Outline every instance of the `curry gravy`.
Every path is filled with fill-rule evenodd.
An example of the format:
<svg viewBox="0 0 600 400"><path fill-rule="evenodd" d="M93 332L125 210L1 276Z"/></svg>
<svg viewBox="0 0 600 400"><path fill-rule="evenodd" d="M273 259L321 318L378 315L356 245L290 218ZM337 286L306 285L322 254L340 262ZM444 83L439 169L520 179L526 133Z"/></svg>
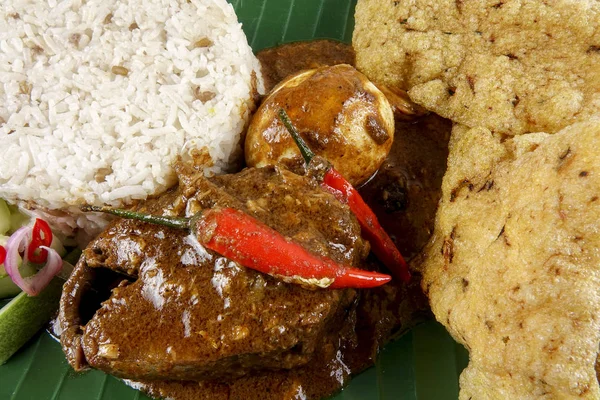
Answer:
<svg viewBox="0 0 600 400"><path fill-rule="evenodd" d="M127 383L155 397L183 400L200 399L316 399L330 396L347 384L351 376L372 365L380 348L392 338L430 316L428 303L420 288L420 277L413 273L413 280L407 285L397 280L375 289L359 291L355 304L335 329L324 333L322 343L307 364L290 369L258 371L239 377L220 378L209 381L170 381L150 380ZM433 229L434 217L441 191L441 179L445 170L448 142L451 126L450 122L434 115L429 115L410 122L397 122L394 143L389 157L374 177L359 190L407 259L417 254L427 241ZM332 41L315 41L285 45L258 53L269 89L284 77L301 69L340 63L353 64L354 54L350 46ZM371 255L367 261L376 269L383 269Z"/></svg>

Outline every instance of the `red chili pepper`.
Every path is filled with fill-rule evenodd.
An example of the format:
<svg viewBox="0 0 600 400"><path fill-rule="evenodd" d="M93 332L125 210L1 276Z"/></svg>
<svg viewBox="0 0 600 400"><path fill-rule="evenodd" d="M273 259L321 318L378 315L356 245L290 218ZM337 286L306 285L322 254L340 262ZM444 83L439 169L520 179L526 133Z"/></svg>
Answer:
<svg viewBox="0 0 600 400"><path fill-rule="evenodd" d="M228 208L206 210L196 215L192 219L155 216L124 210L101 207L85 206L81 210L106 212L126 218L131 218L181 229L190 229L202 245L244 266L273 276L287 282L310 286L337 288L351 287L356 288L368 288L382 285L392 280L389 275L344 266L328 258L322 258L311 253L298 244L286 238L275 230L242 211Z"/></svg>
<svg viewBox="0 0 600 400"><path fill-rule="evenodd" d="M324 175L323 187L334 193L341 193L342 201L347 203L356 216L362 228L363 234L370 243L375 254L395 275L399 277L405 282L410 281L410 273L407 265L401 254L389 236L381 226L375 214L372 210L364 201L356 189L336 170L332 168Z"/></svg>
<svg viewBox="0 0 600 400"><path fill-rule="evenodd" d="M274 276L290 279L301 283L323 287L338 288L348 287L359 288L369 288L379 286L390 281L392 277L379 273L353 268L349 268L339 264L328 258L321 258L311 253L300 245L286 238L273 229L245 213L231 208L205 210L193 228L196 232L199 241L206 247L246 267Z"/></svg>
<svg viewBox="0 0 600 400"><path fill-rule="evenodd" d="M0 246L0 265L3 264L6 258L6 249L2 246Z"/></svg>
<svg viewBox="0 0 600 400"><path fill-rule="evenodd" d="M380 224L375 214L362 198L356 189L336 170L332 166L328 166L323 178L321 186L335 195L341 201L348 204L350 208L357 218L361 226L363 234L370 243L374 253L394 275L407 283L410 279L410 273L407 265L401 254L389 236ZM279 116L296 143L307 165L314 159L315 155L296 130L285 111L280 109Z"/></svg>
<svg viewBox="0 0 600 400"><path fill-rule="evenodd" d="M32 237L27 249L27 259L34 263L43 263L46 261L48 253L46 249L40 249L40 246L44 246L48 247L52 242L53 234L47 222L41 219L36 218L32 231Z"/></svg>

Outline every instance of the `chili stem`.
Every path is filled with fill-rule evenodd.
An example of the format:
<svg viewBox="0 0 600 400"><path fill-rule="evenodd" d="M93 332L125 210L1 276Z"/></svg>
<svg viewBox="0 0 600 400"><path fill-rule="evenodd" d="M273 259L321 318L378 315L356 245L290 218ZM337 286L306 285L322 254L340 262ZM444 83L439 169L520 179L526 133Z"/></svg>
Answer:
<svg viewBox="0 0 600 400"><path fill-rule="evenodd" d="M311 161L314 158L315 154L304 140L299 134L299 133L292 123L288 115L282 107L279 111L279 116L284 125L291 135L300 151L305 161L307 166Z"/></svg>
<svg viewBox="0 0 600 400"><path fill-rule="evenodd" d="M190 229L190 220L187 218L151 215L122 209L116 209L109 207L87 206L83 206L79 208L86 213L90 211L107 213L128 219L134 219L149 223L156 224L178 229Z"/></svg>

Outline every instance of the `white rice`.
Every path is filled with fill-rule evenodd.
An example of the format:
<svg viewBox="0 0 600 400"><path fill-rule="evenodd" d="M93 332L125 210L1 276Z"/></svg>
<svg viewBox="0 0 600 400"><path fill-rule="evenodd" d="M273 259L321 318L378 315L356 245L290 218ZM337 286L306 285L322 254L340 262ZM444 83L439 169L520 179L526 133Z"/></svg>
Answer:
<svg viewBox="0 0 600 400"><path fill-rule="evenodd" d="M214 164L206 173L218 173L227 169L232 157L239 155L241 134L253 105L252 94L253 74L261 81L258 62L251 50L231 5L223 0L4 0L0 6L0 197L16 203L33 203L43 209L71 211L83 203L119 205L163 191L175 182L172 164L180 155L185 157L192 149L208 148ZM204 102L195 98L194 91L215 93L214 98ZM213 43L208 47L194 47L204 37Z"/></svg>

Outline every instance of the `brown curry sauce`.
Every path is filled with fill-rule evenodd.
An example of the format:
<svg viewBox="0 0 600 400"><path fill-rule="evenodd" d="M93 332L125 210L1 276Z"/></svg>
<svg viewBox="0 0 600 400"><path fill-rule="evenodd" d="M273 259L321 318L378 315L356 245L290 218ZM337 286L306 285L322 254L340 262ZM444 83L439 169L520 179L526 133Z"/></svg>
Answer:
<svg viewBox="0 0 600 400"><path fill-rule="evenodd" d="M181 399L293 399L320 398L330 396L348 383L349 377L372 365L378 352L383 345L416 324L430 317L428 303L420 288L420 277L415 274L409 286L395 280L383 287L362 292L356 311L354 331L346 327L330 339L340 342L327 344L307 366L287 371L271 371L235 379L230 382L161 382L151 383L142 388L151 395ZM380 221L407 259L415 256L426 243L433 229L435 214L441 193L441 181L445 171L451 122L432 114L413 121L397 121L394 143L387 160L374 177L359 189L361 194L376 213ZM292 43L261 51L256 55L260 59L267 91L288 75L303 69L344 63L354 65L354 51L350 45L328 40ZM371 256L370 262L377 263Z"/></svg>
<svg viewBox="0 0 600 400"><path fill-rule="evenodd" d="M416 324L430 317L428 303L420 288L420 278L415 272L409 285L396 280L379 288L362 291L355 310L339 331L327 336L322 346L307 365L289 370L259 372L225 381L149 381L141 383L128 382L152 396L182 400L193 399L315 399L330 396L348 383L350 376L372 365L379 350L385 343ZM384 227L390 234L407 260L416 255L428 240L433 228L435 213L441 192L441 180L446 167L447 147L451 126L449 121L434 115L429 115L413 121L397 121L394 143L389 157L375 176L360 189L362 195L376 213ZM259 52L257 56L261 62L267 91L287 75L302 69L344 63L354 65L354 53L350 45L327 40L287 44ZM378 262L371 255L367 261L379 269Z"/></svg>

